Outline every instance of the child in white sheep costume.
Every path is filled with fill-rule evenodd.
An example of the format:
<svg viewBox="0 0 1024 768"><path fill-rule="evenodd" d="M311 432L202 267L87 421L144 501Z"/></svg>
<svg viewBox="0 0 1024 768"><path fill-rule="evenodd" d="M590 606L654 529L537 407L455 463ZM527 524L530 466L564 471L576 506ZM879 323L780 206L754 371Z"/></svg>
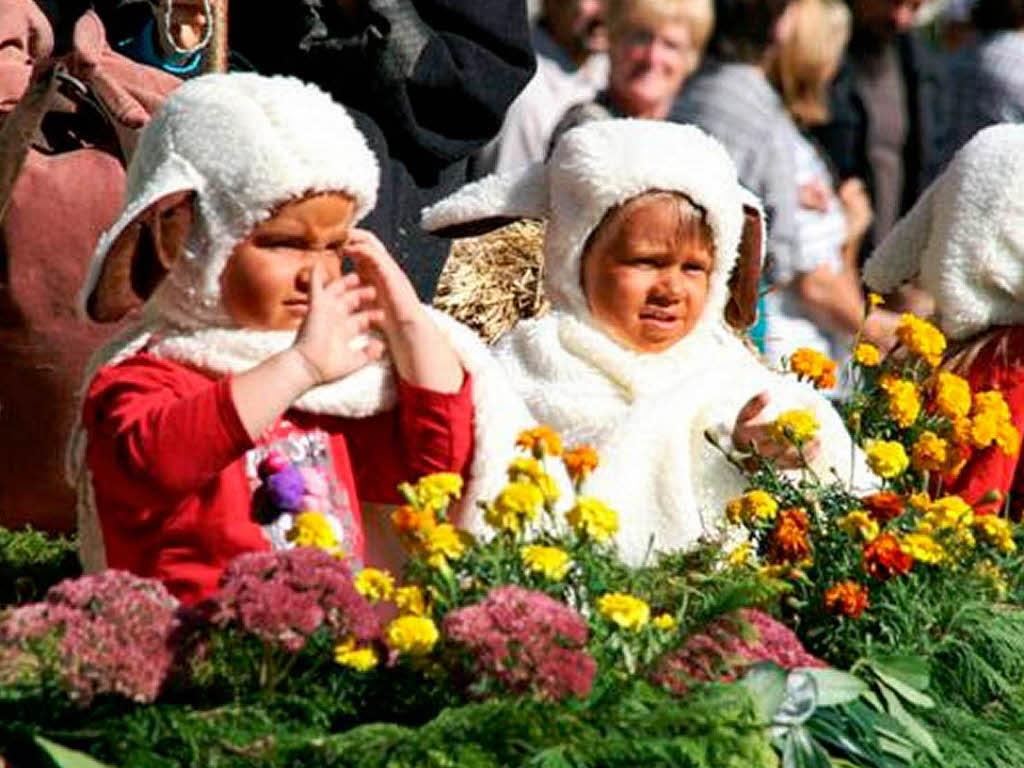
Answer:
<svg viewBox="0 0 1024 768"><path fill-rule="evenodd" d="M722 146L695 127L650 121L610 120L580 126L563 136L547 165L537 164L517 174L494 176L478 181L424 212L424 224L431 230L452 230L521 217L548 218L545 248L545 283L553 308L547 315L521 323L498 343L498 357L535 418L561 432L568 441L591 443L600 453L601 464L588 481L586 492L611 504L622 516L617 542L627 562L640 563L648 552L682 549L718 532L727 501L745 490L744 476L704 437L707 430L730 451L736 427L764 439L764 421L785 409L810 408L821 424L820 451L812 464L825 477L832 468L848 479L851 474L852 441L829 403L804 385L769 372L726 324L726 311L746 217L753 225L744 239L744 272L760 266L762 236L760 206L737 182L735 167ZM638 351L592 312L595 297L585 294L583 279L593 233L625 206L650 193L679 193L700 209L714 241L704 308L692 329L671 346L656 352ZM865 481L858 461L858 481ZM771 450L761 438L757 447Z"/></svg>
<svg viewBox="0 0 1024 768"><path fill-rule="evenodd" d="M363 507L365 503L399 503L396 484L430 472L453 471L469 478L468 499L497 490L517 431L530 421L486 347L466 327L419 304L409 281L374 235L354 226L376 203L378 163L348 114L319 89L290 78L214 74L182 85L144 131L129 171L126 205L120 218L100 241L83 298L93 319L111 320L142 304L141 319L122 340L100 354L85 396L81 439L73 456L80 484L81 528L88 565L109 565L163 580L179 598L190 603L211 594L226 563L241 552L334 541L348 554L378 565L393 565L394 554L380 540L391 524ZM352 260L356 272L342 275L342 256Z"/></svg>
<svg viewBox="0 0 1024 768"><path fill-rule="evenodd" d="M865 264L864 279L872 289L885 293L914 278L935 298L938 324L954 345L948 366L968 379L974 391L1000 390L1010 406L1013 424L1019 434L1024 433L1024 125L998 125L980 131L959 152L904 219L900 221ZM994 446L974 453L948 490L960 495L980 512L997 512L1005 507L1009 495L1011 512L1019 519L1024 510L1024 461Z"/></svg>

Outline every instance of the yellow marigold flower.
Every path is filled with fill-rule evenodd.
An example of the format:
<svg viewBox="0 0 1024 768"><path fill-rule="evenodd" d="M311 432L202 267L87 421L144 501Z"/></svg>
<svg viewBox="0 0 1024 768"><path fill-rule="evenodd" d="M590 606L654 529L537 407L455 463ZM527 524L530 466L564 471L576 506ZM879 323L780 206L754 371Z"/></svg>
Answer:
<svg viewBox="0 0 1024 768"><path fill-rule="evenodd" d="M597 605L600 614L624 629L638 631L646 625L650 618L650 607L645 601L624 593L608 593L598 598Z"/></svg>
<svg viewBox="0 0 1024 768"><path fill-rule="evenodd" d="M992 444L997 439L1001 424L995 415L989 412L983 412L972 418L970 436L972 445L977 448L985 448Z"/></svg>
<svg viewBox="0 0 1024 768"><path fill-rule="evenodd" d="M879 306L884 304L884 298L879 294L874 292L868 293L868 300L871 307Z"/></svg>
<svg viewBox="0 0 1024 768"><path fill-rule="evenodd" d="M353 638L349 638L336 646L334 650L335 660L339 665L351 668L360 672L366 672L376 667L379 661L376 651L372 648L357 648Z"/></svg>
<svg viewBox="0 0 1024 768"><path fill-rule="evenodd" d="M516 457L508 467L508 476L510 481L530 481L540 489L546 504L552 504L557 501L560 495L560 491L555 481L545 470L541 462L533 457Z"/></svg>
<svg viewBox="0 0 1024 768"><path fill-rule="evenodd" d="M997 431L995 440L996 444L1006 455L1011 457L1015 456L1019 453L1021 445L1021 436L1017 429L1009 422L1003 422Z"/></svg>
<svg viewBox="0 0 1024 768"><path fill-rule="evenodd" d="M902 444L895 441L872 440L867 442L866 449L866 456L868 465L873 472L883 478L890 479L902 474L909 467L909 459Z"/></svg>
<svg viewBox="0 0 1024 768"><path fill-rule="evenodd" d="M300 513L295 517L291 528L285 537L297 547L314 547L330 551L336 550L339 544L333 529L322 513L309 511Z"/></svg>
<svg viewBox="0 0 1024 768"><path fill-rule="evenodd" d="M931 498L927 492L919 492L910 495L907 499L907 505L915 509L920 512L925 512L931 503Z"/></svg>
<svg viewBox="0 0 1024 768"><path fill-rule="evenodd" d="M445 508L454 500L460 498L463 487L463 479L458 473L435 473L421 478L415 485L415 495L421 506L426 510L438 511Z"/></svg>
<svg viewBox="0 0 1024 768"><path fill-rule="evenodd" d="M859 343L855 349L853 355L855 361L859 364L865 367L875 367L879 365L881 361L881 354L879 348L869 343Z"/></svg>
<svg viewBox="0 0 1024 768"><path fill-rule="evenodd" d="M652 622L657 628L666 631L674 629L677 625L677 620L670 614L664 613L655 617Z"/></svg>
<svg viewBox="0 0 1024 768"><path fill-rule="evenodd" d="M797 445L802 445L811 439L818 431L820 425L812 411L796 409L782 412L769 427L769 433L773 440L780 443L792 442Z"/></svg>
<svg viewBox="0 0 1024 768"><path fill-rule="evenodd" d="M400 653L415 656L422 656L430 652L439 640L439 634L436 624L428 617L406 615L393 620L388 626L386 632L386 638L389 646Z"/></svg>
<svg viewBox="0 0 1024 768"><path fill-rule="evenodd" d="M988 414L997 421L1002 422L1011 420L1011 412L1001 392L994 390L990 390L976 393L973 399L973 407L975 415Z"/></svg>
<svg viewBox="0 0 1024 768"><path fill-rule="evenodd" d="M948 460L948 446L947 441L930 431L924 431L914 444L911 453L913 466L920 471L929 471L933 472L940 471L944 468Z"/></svg>
<svg viewBox="0 0 1024 768"><path fill-rule="evenodd" d="M946 557L946 553L942 546L929 535L922 533L910 533L903 536L900 540L900 547L917 561L927 564L940 564Z"/></svg>
<svg viewBox="0 0 1024 768"><path fill-rule="evenodd" d="M532 429L521 432L517 438L516 443L518 447L531 453L538 458L545 456L558 456L562 454L563 446L561 437L549 427L543 425Z"/></svg>
<svg viewBox="0 0 1024 768"><path fill-rule="evenodd" d="M372 601L390 600L394 590L394 579L391 574L386 571L373 568L363 568L355 578L354 585L358 592Z"/></svg>
<svg viewBox="0 0 1024 768"><path fill-rule="evenodd" d="M1008 553L1016 551L1016 545L1013 538L1012 526L1006 519L992 514L974 516L973 524L976 530L980 531L985 540L992 544L1002 551Z"/></svg>
<svg viewBox="0 0 1024 768"><path fill-rule="evenodd" d="M540 574L552 581L562 581L572 564L572 560L566 552L560 548L534 545L521 548L521 556L524 563L529 570Z"/></svg>
<svg viewBox="0 0 1024 768"><path fill-rule="evenodd" d="M572 481L578 485L598 466L599 458L595 449L588 445L579 445L565 452L563 456L563 462Z"/></svg>
<svg viewBox="0 0 1024 768"><path fill-rule="evenodd" d="M497 530L517 533L522 529L524 522L534 520L544 502L543 492L533 483L523 481L510 483L506 486L492 504L488 506L485 512L485 521Z"/></svg>
<svg viewBox="0 0 1024 768"><path fill-rule="evenodd" d="M954 528L971 524L974 518L972 508L959 496L952 495L942 497L932 502L928 507L925 520L937 529Z"/></svg>
<svg viewBox="0 0 1024 768"><path fill-rule="evenodd" d="M906 428L913 424L917 419L921 410L921 401L915 384L909 381L890 377L879 383L888 396L888 411L901 427Z"/></svg>
<svg viewBox="0 0 1024 768"><path fill-rule="evenodd" d="M860 536L865 541L871 541L879 535L880 530L877 521L870 516L866 511L860 510L855 510L837 521L838 528L852 537Z"/></svg>
<svg viewBox="0 0 1024 768"><path fill-rule="evenodd" d="M586 536L598 542L606 541L617 533L619 527L618 514L612 509L599 500L584 496L578 496L575 505L566 514L566 519L577 535Z"/></svg>
<svg viewBox="0 0 1024 768"><path fill-rule="evenodd" d="M406 615L421 616L425 615L427 611L425 597L420 587L415 585L398 588L395 593L394 601L401 614Z"/></svg>
<svg viewBox="0 0 1024 768"><path fill-rule="evenodd" d="M726 560L727 564L734 567L741 567L750 563L753 553L753 546L748 542L743 542L737 546L727 555Z"/></svg>
<svg viewBox="0 0 1024 768"><path fill-rule="evenodd" d="M972 400L971 391L969 383L961 377L951 373L943 371L938 374L935 390L935 403L939 413L953 420L966 417L970 411Z"/></svg>
<svg viewBox="0 0 1024 768"><path fill-rule="evenodd" d="M440 566L442 557L446 563L448 560L457 560L465 553L467 535L456 529L451 523L443 523L431 530L424 544L424 548L432 565Z"/></svg>
<svg viewBox="0 0 1024 768"><path fill-rule="evenodd" d="M813 382L816 388L830 388L835 386L836 380L835 372L837 367L835 362L812 348L802 347L795 351L789 360L789 366L791 371L797 374L799 378L805 378Z"/></svg>
<svg viewBox="0 0 1024 768"><path fill-rule="evenodd" d="M769 521L774 519L778 511L778 503L770 494L762 490L752 490L730 502L727 506L726 513L729 521L735 524L755 522L759 520Z"/></svg>
<svg viewBox="0 0 1024 768"><path fill-rule="evenodd" d="M926 361L931 367L936 367L941 362L942 356L946 348L946 340L942 333L932 324L911 314L903 314L896 332L897 340L912 352Z"/></svg>

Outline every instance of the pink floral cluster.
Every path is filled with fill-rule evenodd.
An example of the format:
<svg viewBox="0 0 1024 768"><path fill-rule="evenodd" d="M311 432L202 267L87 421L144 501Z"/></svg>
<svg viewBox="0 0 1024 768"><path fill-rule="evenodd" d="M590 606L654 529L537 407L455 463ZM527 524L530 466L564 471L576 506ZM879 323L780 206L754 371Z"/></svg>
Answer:
<svg viewBox="0 0 1024 768"><path fill-rule="evenodd" d="M232 561L222 577L219 591L203 609L208 612L209 620L216 627L237 626L271 644L293 653L303 649L309 636L322 627L328 627L334 639L353 637L359 642L373 640L380 635L380 625L368 601L356 591L350 570L345 561L319 549L302 547L283 551L244 554Z"/></svg>
<svg viewBox="0 0 1024 768"><path fill-rule="evenodd" d="M450 613L444 620L444 632L448 640L466 649L470 654L473 673L479 678L497 681L506 692L531 692L554 701L571 694L582 697L589 694L596 669L596 661L584 650L589 630L582 617L570 607L542 593L514 586L493 589L482 602Z"/></svg>
<svg viewBox="0 0 1024 768"><path fill-rule="evenodd" d="M141 578L124 571L110 570L62 582L49 590L44 601L13 609L0 624L0 647L29 653L44 646L47 637L54 641L55 659L39 659L43 664L52 663L65 684L70 697L86 707L96 695L113 693L141 702L151 702L157 697L175 660L173 640L178 625L177 602L160 582ZM16 660L17 654L7 654L6 658Z"/></svg>
<svg viewBox="0 0 1024 768"><path fill-rule="evenodd" d="M748 667L759 662L771 662L785 669L804 667L826 667L825 663L808 653L791 630L761 611L750 609L744 609L732 616L725 616L708 625L704 632L691 636L681 648L665 656L654 675L654 681L680 694L685 693L694 682L709 681L731 682L741 676Z"/></svg>

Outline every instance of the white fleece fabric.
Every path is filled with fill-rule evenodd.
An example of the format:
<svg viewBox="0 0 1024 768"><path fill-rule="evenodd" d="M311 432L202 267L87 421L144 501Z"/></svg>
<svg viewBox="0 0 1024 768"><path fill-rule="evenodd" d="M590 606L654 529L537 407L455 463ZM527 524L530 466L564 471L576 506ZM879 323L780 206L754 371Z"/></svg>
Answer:
<svg viewBox="0 0 1024 768"><path fill-rule="evenodd" d="M143 309L142 320L97 354L90 366L87 382L101 366L112 365L142 350L216 374L242 373L293 344L295 332L256 331L232 327L221 301L219 278L236 244L281 204L315 192L345 192L356 199L356 221L366 215L375 204L379 175L376 160L348 113L319 89L291 78L233 74L206 76L191 80L174 93L145 129L130 168L126 203L121 219L101 238L82 300L88 297L115 237L152 204L171 192L191 189L196 194L194 224L185 259L177 262ZM518 431L534 423L487 347L470 329L430 307L426 309L450 342L473 380L474 456L463 505L470 509L478 498L490 497L500 489ZM311 413L360 418L391 409L396 405L395 371L386 358L340 380L309 390L292 407ZM103 568L102 541L90 482L84 464L84 439L79 429L70 451L70 470L79 491L79 527L83 561L89 569Z"/></svg>
<svg viewBox="0 0 1024 768"><path fill-rule="evenodd" d="M874 291L890 292L909 279L918 278L922 288L935 297L938 321L944 333L952 339L966 339L994 325L1024 324L1024 125L995 125L978 132L956 155L944 172L933 182L909 213L897 224L864 265L864 280Z"/></svg>
<svg viewBox="0 0 1024 768"><path fill-rule="evenodd" d="M596 446L602 462L587 482L585 492L608 502L620 512L621 528L616 541L627 562L641 563L649 552L689 548L702 536L716 536L723 525L725 503L745 489L744 478L705 437L706 430L731 450L731 432L739 409L758 392L769 391L768 418L791 408L812 408L821 424L822 451L811 467L825 479L834 471L860 489L876 485L833 407L816 392L765 368L724 323L728 278L735 263L745 207L753 198L737 183L735 168L720 144L694 127L655 122L614 120L585 124L565 134L546 168L537 165L517 175L489 178L468 186L424 213L425 224L434 229L496 216L540 211L549 218L545 255L546 283L554 308L548 315L522 322L497 343L498 357L535 418L561 432L568 442L585 442ZM580 284L582 251L588 237L610 209L642 193L656 190L682 192L707 211L716 245L708 302L694 330L666 352L643 354L625 348L602 331L592 320Z"/></svg>

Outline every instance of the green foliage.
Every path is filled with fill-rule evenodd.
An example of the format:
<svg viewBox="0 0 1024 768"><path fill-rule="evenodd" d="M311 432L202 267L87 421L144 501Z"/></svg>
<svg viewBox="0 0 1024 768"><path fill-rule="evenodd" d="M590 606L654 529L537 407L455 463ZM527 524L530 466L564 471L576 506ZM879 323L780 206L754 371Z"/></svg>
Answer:
<svg viewBox="0 0 1024 768"><path fill-rule="evenodd" d="M29 528L13 531L0 526L0 607L23 604L41 599L49 587L67 578L73 578L81 575L81 568L77 556L77 545L74 538L54 536Z"/></svg>
<svg viewBox="0 0 1024 768"><path fill-rule="evenodd" d="M309 697L271 695L202 712L179 703L133 708L125 714L48 732L51 739L111 764L141 768L240 768L302 765L311 768L457 766L583 767L676 766L699 768L772 768L778 764L744 687L737 685L707 685L695 689L682 700L640 682L626 691L616 688L585 702L556 704L527 699L497 699L448 708L422 726L377 722L331 733L328 727L335 713L318 708L328 697L315 694ZM0 726L0 734L11 729Z"/></svg>

